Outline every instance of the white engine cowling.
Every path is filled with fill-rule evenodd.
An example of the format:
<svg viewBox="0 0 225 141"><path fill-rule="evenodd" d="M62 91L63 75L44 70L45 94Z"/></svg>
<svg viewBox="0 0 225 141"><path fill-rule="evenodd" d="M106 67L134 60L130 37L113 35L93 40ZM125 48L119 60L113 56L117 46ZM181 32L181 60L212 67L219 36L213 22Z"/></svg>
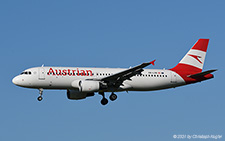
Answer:
<svg viewBox="0 0 225 141"><path fill-rule="evenodd" d="M67 90L67 95L68 99L74 100L85 99L85 98L90 96L94 96L94 92L90 93L80 92L77 90Z"/></svg>
<svg viewBox="0 0 225 141"><path fill-rule="evenodd" d="M80 92L95 92L99 90L100 89L100 85L99 81L85 80L76 80L74 81L73 81L71 85L72 85L72 87L79 89Z"/></svg>

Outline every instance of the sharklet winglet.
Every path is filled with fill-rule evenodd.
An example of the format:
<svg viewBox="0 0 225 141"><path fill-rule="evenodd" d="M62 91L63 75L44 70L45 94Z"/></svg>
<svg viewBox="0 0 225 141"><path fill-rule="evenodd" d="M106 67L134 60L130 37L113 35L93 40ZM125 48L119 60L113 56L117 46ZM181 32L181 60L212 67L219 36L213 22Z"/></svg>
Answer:
<svg viewBox="0 0 225 141"><path fill-rule="evenodd" d="M152 60L154 61L149 62L150 64L155 65L155 61L157 60Z"/></svg>

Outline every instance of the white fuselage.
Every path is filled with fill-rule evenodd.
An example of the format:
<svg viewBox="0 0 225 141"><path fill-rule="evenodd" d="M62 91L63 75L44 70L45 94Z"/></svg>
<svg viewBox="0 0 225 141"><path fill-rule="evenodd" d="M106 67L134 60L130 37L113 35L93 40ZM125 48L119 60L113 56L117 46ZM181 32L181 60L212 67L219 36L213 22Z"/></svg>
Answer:
<svg viewBox="0 0 225 141"><path fill-rule="evenodd" d="M69 67L37 67L31 68L26 70L21 74L17 76L13 79L13 83L19 86L30 88L35 88L40 89L38 88L49 89L74 89L72 82L76 80L98 79L103 78L122 71L127 69L115 68L91 68ZM157 90L175 87L187 84L179 74L170 70L160 69L144 69L143 73L134 76L129 80L125 80L117 91L148 91ZM111 90L106 90L109 91Z"/></svg>

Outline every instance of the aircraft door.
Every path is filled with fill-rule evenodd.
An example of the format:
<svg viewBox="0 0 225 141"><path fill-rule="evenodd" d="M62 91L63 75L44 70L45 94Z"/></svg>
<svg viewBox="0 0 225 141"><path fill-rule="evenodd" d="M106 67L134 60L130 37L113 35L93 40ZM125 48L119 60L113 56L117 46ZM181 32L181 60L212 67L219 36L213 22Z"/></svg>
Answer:
<svg viewBox="0 0 225 141"><path fill-rule="evenodd" d="M177 83L177 77L176 73L172 72L171 73L171 83Z"/></svg>
<svg viewBox="0 0 225 141"><path fill-rule="evenodd" d="M38 77L39 75L39 80L45 80L45 71L43 67L41 67L40 69L39 67L39 72Z"/></svg>

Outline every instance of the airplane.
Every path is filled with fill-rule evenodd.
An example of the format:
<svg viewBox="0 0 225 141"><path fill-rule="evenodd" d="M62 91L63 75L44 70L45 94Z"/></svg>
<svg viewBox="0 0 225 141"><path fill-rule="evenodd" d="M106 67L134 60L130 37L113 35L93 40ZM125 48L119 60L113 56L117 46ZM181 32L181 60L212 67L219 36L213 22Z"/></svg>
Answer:
<svg viewBox="0 0 225 141"><path fill-rule="evenodd" d="M24 70L21 74L13 78L12 81L15 85L27 88L33 88L39 90L39 94L38 101L41 101L43 99L42 95L44 89L57 89L66 90L68 99L73 100L77 100L84 99L87 97L93 96L97 93L102 95L101 104L105 106L108 102L108 100L105 96L105 92L111 92L109 99L114 102L117 98L116 92L127 91L150 91L159 90L177 87L207 80L213 78L214 76L212 72L217 71L214 69L202 72L203 67L207 50L209 39L199 39L183 58L176 66L168 70L164 69L143 69L150 65L154 65L155 60L138 65L127 69L117 68L108 68L74 67L46 67L48 66L35 67Z"/></svg>

